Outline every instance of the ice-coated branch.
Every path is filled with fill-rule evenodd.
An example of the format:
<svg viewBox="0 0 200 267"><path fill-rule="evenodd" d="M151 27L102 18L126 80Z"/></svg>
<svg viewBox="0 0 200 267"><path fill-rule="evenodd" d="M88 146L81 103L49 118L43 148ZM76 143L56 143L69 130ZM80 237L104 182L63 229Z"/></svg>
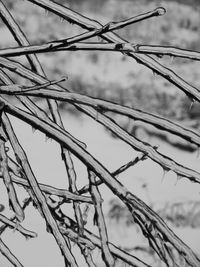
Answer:
<svg viewBox="0 0 200 267"><path fill-rule="evenodd" d="M27 197L29 198L24 199L22 207L23 210L25 210L32 201L31 197ZM0 235L7 229L8 225L9 224L3 224L0 228ZM16 215L12 215L14 216L11 216L9 220L12 222L15 221L16 217Z"/></svg>
<svg viewBox="0 0 200 267"><path fill-rule="evenodd" d="M130 52L149 55L155 55L161 58L164 56L168 56L172 57L183 58L199 61L200 59L200 52L191 50L184 49L176 47L168 46L150 45L134 44L126 42L114 43L85 42L79 42L75 40L73 41L66 39L65 41L61 40L54 41L38 45L33 45L17 47L8 48L0 49L0 56L5 57L14 57L18 56L42 53L54 52L69 51L100 51L121 52L126 53Z"/></svg>
<svg viewBox="0 0 200 267"><path fill-rule="evenodd" d="M2 240L0 237L0 250L1 254L5 256L8 260L9 261L15 266L18 267L24 267L16 257L10 250Z"/></svg>
<svg viewBox="0 0 200 267"><path fill-rule="evenodd" d="M2 4L2 8L0 5L0 8L4 11L3 14L3 18L5 23L8 27L15 38L19 45L29 45L29 43L25 35L21 29L15 21L9 12ZM63 128L63 124L59 113L58 108L56 101L51 99L49 101L47 98L47 102L49 106L50 112L55 123L62 128ZM41 75L45 76L45 74L42 68L40 63L35 55L31 55L33 56L27 56L31 65L34 69L37 72ZM65 163L65 167L67 165L67 161L71 161L70 156L70 155L66 150L61 147L62 158ZM30 105L30 100L29 103ZM32 104L31 107L33 106Z"/></svg>
<svg viewBox="0 0 200 267"><path fill-rule="evenodd" d="M18 197L11 178L10 175L9 171L7 155L5 145L5 140L4 140L1 138L0 139L0 163L2 174L3 180L6 187L9 200L9 204L12 210L15 212L17 220L20 222L21 222L24 220L25 216L24 212L18 200ZM1 125L0 130L0 132L1 136L6 136Z"/></svg>
<svg viewBox="0 0 200 267"><path fill-rule="evenodd" d="M66 235L75 242L77 242L80 237L78 232L74 230L78 228L77 222L76 222L62 212L62 211L59 205L56 209L54 207L53 211L57 219L61 223L59 226L61 232L65 235ZM108 242L108 245L113 257L120 259L125 262L134 267L152 267L135 256L128 253L122 250L121 249L110 242ZM86 247L91 249L92 251L95 247L95 246L101 249L101 241L99 237L84 227L84 233L82 237L81 238L81 242L85 242ZM65 223L63 226L63 219Z"/></svg>
<svg viewBox="0 0 200 267"><path fill-rule="evenodd" d="M131 52L124 53L135 59L139 63L144 65L170 82L186 93L190 98L195 100L200 101L199 90L195 87L190 84L180 77L174 72L168 68L159 63L158 61L147 55ZM29 1L43 7L48 10L57 15L80 26L85 29L87 29L90 31L95 29L102 28L102 24L95 20L91 19L76 12L64 6L62 6L50 0L27 0ZM110 43L116 43L114 44L123 43L129 43L123 39L119 36L112 32L107 32L109 33L102 34L101 37Z"/></svg>
<svg viewBox="0 0 200 267"><path fill-rule="evenodd" d="M0 92L4 94L30 96L46 98L50 98L62 101L81 104L90 106L101 112L105 112L109 111L123 115L128 117L134 120L138 120L156 127L159 129L169 132L183 138L189 142L200 146L200 135L196 131L187 128L158 115L153 114L146 112L142 110L132 108L115 103L110 101L75 93L64 92L56 90L48 89L33 90L27 89L27 90L17 85L12 86L0 86Z"/></svg>
<svg viewBox="0 0 200 267"><path fill-rule="evenodd" d="M150 54L155 55L159 57L167 56L184 58L193 60L200 61L200 52L176 47L170 46L151 45L148 45L138 44L134 46L135 50L135 52L145 54Z"/></svg>
<svg viewBox="0 0 200 267"><path fill-rule="evenodd" d="M66 134L68 134L75 140L82 146L85 148L86 146L86 144L82 142L69 133L65 130L64 130L51 120L49 118L45 111L40 108L29 98L25 96L15 95L31 113L35 115L41 119L46 121L54 127L58 128L61 131ZM1 70L0 71L0 78L7 86L11 86L14 89L18 88L18 86L14 85L12 81L7 75L6 73ZM52 82L47 80L45 80L45 84L52 84ZM38 88L38 86L34 86L34 88ZM39 87L44 86L44 83ZM57 83L56 80L54 84Z"/></svg>
<svg viewBox="0 0 200 267"><path fill-rule="evenodd" d="M108 238L107 229L105 221L104 216L102 209L102 200L100 192L97 186L96 185L96 176L92 171L88 170L88 174L90 187L90 192L92 199L94 203L95 211L94 219L94 224L98 226L99 234L101 242L101 245L102 257L107 267L114 267L115 263L115 261L112 255L108 245Z"/></svg>
<svg viewBox="0 0 200 267"><path fill-rule="evenodd" d="M110 130L135 149L142 152L147 156L162 166L166 171L171 170L177 173L178 177L185 177L191 180L191 181L199 183L200 179L200 174L197 172L181 165L177 163L169 157L166 156L160 153L153 147L150 144L143 142L131 135L119 126L119 125L104 114L104 116L101 112L101 108L96 110L90 107L84 105L80 105L74 104L76 108L93 118L100 123ZM45 78L38 75L30 71L20 64L4 58L0 58L0 65L32 81L42 84L47 81ZM58 85L53 85L49 87L54 90L63 91L67 91L67 88L64 89ZM10 106L8 102L7 107ZM38 130L40 127L38 124ZM53 125L51 126L56 128Z"/></svg>
<svg viewBox="0 0 200 267"><path fill-rule="evenodd" d="M88 18L60 4L56 3L52 1L44 0L27 0L29 1L40 6L46 10L47 10L56 14L71 23L73 23L78 25L88 30L95 30L100 27L99 26L95 20L91 20L97 25L91 25L91 23L88 23ZM159 7L151 11L138 15L122 21L118 22L113 22L109 23L104 26L105 28L109 28L109 32L114 30L119 29L128 25L145 20L152 17L164 15L166 11L163 7ZM67 9L68 13L65 12Z"/></svg>
<svg viewBox="0 0 200 267"><path fill-rule="evenodd" d="M133 166L137 164L140 161L142 161L148 158L144 155L146 154L141 153L141 154L137 156L134 160L130 161L122 166L118 168L118 169L111 173L114 176L116 176L127 170L128 168ZM82 187L79 191L78 190L79 194L83 194L88 192L89 190L89 184ZM99 179L97 179L95 183L96 186L102 185L103 181Z"/></svg>
<svg viewBox="0 0 200 267"><path fill-rule="evenodd" d="M46 202L45 196L43 194L40 189L27 158L25 153L18 140L13 130L9 120L7 116L3 113L3 126L15 153L17 161L21 166L29 182L31 191L36 198L40 208L43 214L47 224L55 238L59 246L61 251L69 264L74 267L78 267L76 261L69 248L64 238L61 233L55 220L52 215L50 210Z"/></svg>
<svg viewBox="0 0 200 267"><path fill-rule="evenodd" d="M47 194L56 195L66 200L64 201L69 201L74 200L72 201L87 203L92 204L92 201L90 197L76 194L72 193L65 189L61 189L48 185L40 183L39 182L39 186L41 190L41 191ZM29 188L30 186L28 183L28 181L24 179L19 177L13 173L11 171L10 175L13 183L24 186ZM0 172L0 179L3 178Z"/></svg>
<svg viewBox="0 0 200 267"><path fill-rule="evenodd" d="M30 45L28 40L23 32L13 17L9 11L6 7L1 0L0 1L0 16L3 21L8 28L11 33L16 41L19 45L20 46L26 46ZM34 55L27 55L27 58L30 64L33 71L41 72L42 70L42 68L36 56Z"/></svg>
<svg viewBox="0 0 200 267"><path fill-rule="evenodd" d="M64 136L55 129L54 129L45 122L42 121L30 114L26 112L16 108L4 100L0 99L5 103L5 110L11 114L26 122L45 133L60 143L76 156L102 180L110 188L112 192L120 198L132 211L133 217L141 216L146 219L142 219L142 227L149 230L152 236L151 239L156 240L157 233L160 233L159 237L165 245L166 251L169 244L173 246L177 250L179 254L183 256L187 263L195 267L198 267L200 263L200 260L189 247L180 240L156 213L155 213L143 202L130 192L106 170L106 168L102 165L88 152L69 138ZM192 169L188 171L195 173ZM199 172L195 174L200 175ZM182 168L186 168L182 166Z"/></svg>
<svg viewBox="0 0 200 267"><path fill-rule="evenodd" d="M26 229L19 224L19 223L14 222L10 220L6 217L4 215L0 214L0 221L5 224L14 229L18 231L23 235L26 237L28 237L32 238L37 237L37 234L36 233Z"/></svg>

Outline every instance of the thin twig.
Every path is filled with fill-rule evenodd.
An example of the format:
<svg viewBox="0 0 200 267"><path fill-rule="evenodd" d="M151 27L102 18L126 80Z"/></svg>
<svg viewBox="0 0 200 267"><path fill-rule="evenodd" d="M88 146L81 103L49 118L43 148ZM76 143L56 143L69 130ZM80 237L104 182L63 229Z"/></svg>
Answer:
<svg viewBox="0 0 200 267"><path fill-rule="evenodd" d="M20 262L10 250L2 240L0 237L0 251L14 266L19 267L23 267L23 266Z"/></svg>
<svg viewBox="0 0 200 267"><path fill-rule="evenodd" d="M138 44L134 46L134 47L137 53L148 54L157 55L158 57L167 56L178 57L190 59L199 61L200 59L200 52L186 49L178 48L179 47L168 46L150 45L146 45Z"/></svg>
<svg viewBox="0 0 200 267"><path fill-rule="evenodd" d="M31 197L24 199L22 207L23 210L25 210L32 201ZM7 229L8 225L9 224L5 224L1 226L0 229L0 235ZM13 221L16 219L16 216L14 215L8 220Z"/></svg>
<svg viewBox="0 0 200 267"><path fill-rule="evenodd" d="M33 238L37 237L37 233L31 231L26 229L23 227L18 223L12 221L6 217L4 215L0 214L0 221L7 225L8 226L18 231L23 235L28 238L28 237Z"/></svg>
<svg viewBox="0 0 200 267"><path fill-rule="evenodd" d="M91 204L92 204L92 201L90 197L72 193L69 191L65 189L61 189L48 185L40 183L38 184L42 192L49 194L54 195L61 197L65 200L65 202L73 200L73 201L86 203ZM19 185L21 185L29 188L30 186L27 180L23 179L11 172L10 173L10 174L12 181L13 182ZM3 178L0 172L0 179L2 179Z"/></svg>
<svg viewBox="0 0 200 267"><path fill-rule="evenodd" d="M6 187L9 200L9 203L11 208L14 212L18 221L21 222L24 220L25 216L24 212L20 204L11 178L9 172L8 161L6 152L5 147L5 139L4 141L1 137L0 140L0 162L3 179L4 183ZM1 125L0 130L1 134L5 134Z"/></svg>
<svg viewBox="0 0 200 267"><path fill-rule="evenodd" d="M21 30L17 23L9 11L6 7L1 0L0 1L0 15L3 21L10 31L14 38L20 46L23 46L30 45L25 35ZM33 71L36 71L41 72L42 70L42 68L38 61L37 57L34 55L28 55L27 58L30 64Z"/></svg>
<svg viewBox="0 0 200 267"><path fill-rule="evenodd" d="M64 133L68 135L68 133L71 137L73 139L77 142L84 148L86 148L87 147L85 143L82 142L69 133L64 130L51 120L50 119L46 113L46 112L41 109L29 98L25 96L16 95L16 96L32 114L34 114L41 119L45 121L48 121L48 123L57 128ZM12 81L6 74L6 73L1 70L0 71L0 79L6 84L5 86L10 86L14 89L19 87L15 85L14 85ZM50 81L46 80L45 79L45 84L46 84L52 83ZM44 83L43 84L44 86Z"/></svg>
<svg viewBox="0 0 200 267"><path fill-rule="evenodd" d="M118 169L111 173L116 179L116 176L127 170L128 168L133 166L137 164L140 161L142 161L146 159L147 158L145 154L141 153L141 154L134 159L135 160L130 161L122 166L118 168ZM83 194L89 192L89 184L84 186L78 191L80 193L78 194ZM101 179L99 179L97 180L96 181L95 185L98 186L104 183L103 182Z"/></svg>
<svg viewBox="0 0 200 267"><path fill-rule="evenodd" d="M56 218L60 223L59 227L61 232L64 234L68 235L69 233L69 238L73 237L73 240L76 236L78 239L80 235L74 230L78 228L77 222L73 221L72 219L62 212L62 211L59 205L56 209L54 207L52 210L53 213ZM129 264L134 267L152 267L135 256L123 251L116 246L110 242L108 244L110 250L114 257L118 258ZM84 227L84 234L81 240L87 245L85 246L93 250L94 246L95 246L101 249L101 242L100 238ZM50 206L52 205L49 202Z"/></svg>
<svg viewBox="0 0 200 267"><path fill-rule="evenodd" d="M98 187L96 185L96 175L92 172L89 170L88 169L88 174L90 185L90 193L93 200L95 209L94 222L98 227L101 243L101 245L102 257L107 267L112 267L115 265L115 261L112 255L108 246L108 240L107 229L103 213L102 208L102 200L100 192L98 189Z"/></svg>
<svg viewBox="0 0 200 267"><path fill-rule="evenodd" d="M13 131L12 127L9 121L7 116L4 114L3 119L3 125L8 136L10 142L16 155L16 158L19 163L22 167L25 173L30 185L31 190L36 197L36 198L45 218L47 225L50 229L56 240L62 252L66 259L72 267L77 267L77 264L75 259L68 247L66 242L59 230L58 226L50 211L45 198L40 189L36 179L30 166L27 158L26 155L17 138Z"/></svg>

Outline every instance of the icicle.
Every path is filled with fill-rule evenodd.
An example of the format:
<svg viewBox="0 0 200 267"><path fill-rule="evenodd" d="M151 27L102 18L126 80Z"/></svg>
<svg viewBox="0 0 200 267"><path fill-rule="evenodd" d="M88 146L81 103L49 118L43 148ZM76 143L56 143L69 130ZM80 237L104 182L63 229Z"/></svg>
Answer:
<svg viewBox="0 0 200 267"><path fill-rule="evenodd" d="M162 54L156 54L157 58L162 59L164 55Z"/></svg>
<svg viewBox="0 0 200 267"><path fill-rule="evenodd" d="M192 108L194 103L195 103L195 101L192 97L191 99L191 102L189 107L189 111L191 111Z"/></svg>
<svg viewBox="0 0 200 267"><path fill-rule="evenodd" d="M15 225L13 229L13 233L14 232L18 229L19 224L20 224L18 220L17 222L16 220Z"/></svg>
<svg viewBox="0 0 200 267"><path fill-rule="evenodd" d="M156 73L157 72L153 71L153 76L156 77Z"/></svg>
<svg viewBox="0 0 200 267"><path fill-rule="evenodd" d="M34 134L36 130L36 128L32 127L32 133Z"/></svg>
<svg viewBox="0 0 200 267"><path fill-rule="evenodd" d="M48 10L45 9L45 16L48 16L49 13Z"/></svg>
<svg viewBox="0 0 200 267"><path fill-rule="evenodd" d="M50 137L46 135L45 136L45 141L46 143L49 139L50 141Z"/></svg>
<svg viewBox="0 0 200 267"><path fill-rule="evenodd" d="M174 56L170 56L170 63L173 64L174 58Z"/></svg>
<svg viewBox="0 0 200 267"><path fill-rule="evenodd" d="M176 186L181 179L183 177L179 174L177 174L177 179L174 185Z"/></svg>
<svg viewBox="0 0 200 267"><path fill-rule="evenodd" d="M170 169L164 168L163 169L163 173L161 183L163 183L165 177L169 170Z"/></svg>
<svg viewBox="0 0 200 267"><path fill-rule="evenodd" d="M60 17L61 24L62 23L66 20L62 17Z"/></svg>

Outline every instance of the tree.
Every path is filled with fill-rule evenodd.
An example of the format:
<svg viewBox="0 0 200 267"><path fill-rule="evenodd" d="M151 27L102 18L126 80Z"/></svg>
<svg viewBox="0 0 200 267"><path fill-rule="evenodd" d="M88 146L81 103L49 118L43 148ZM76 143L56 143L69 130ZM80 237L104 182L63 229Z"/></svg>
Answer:
<svg viewBox="0 0 200 267"><path fill-rule="evenodd" d="M134 220L148 241L150 246L157 254L166 266L191 266L196 267L200 265L200 258L181 240L177 237L160 216L135 195L125 188L122 183L117 180L116 175L121 173L129 167L149 157L167 171L172 170L180 180L183 176L192 182L200 183L200 173L181 165L169 157L159 152L157 148L134 137L121 127L106 112L111 112L122 115L134 120L139 120L180 137L199 147L200 143L200 137L198 133L159 116L112 102L72 92L59 85L65 78L51 81L46 75L36 55L38 53L54 53L62 51L92 50L115 51L121 53L137 61L176 86L181 90L193 101L200 101L199 90L187 82L170 69L163 66L159 61L160 57L166 55L196 60L200 59L200 53L173 47L132 44L116 35L114 31L132 24L157 16L165 15L166 10L162 7L119 22L111 22L102 26L98 21L90 19L64 6L49 0L27 0L84 29L84 33L65 39L56 40L38 45L30 45L24 33L2 1L0 1L0 12L3 22L7 26L18 43L18 47L4 49L0 49L0 76L2 83L0 90L1 94L10 95L17 98L19 103L23 104L23 108L4 97L0 96L1 110L1 124L0 155L2 178L6 186L10 205L16 216L9 219L1 213L0 219L4 224L1 228L1 233L8 227L14 227L25 236L35 237L36 233L22 227L21 223L24 219L24 210L31 201L45 219L48 231L53 235L65 260L67 266L77 266L76 257L72 252L70 244L74 242L79 248L88 266L96 266L93 257L93 251L96 246L101 250L103 260L106 266L114 266L118 259L132 266L150 266L142 260L118 248L108 240L107 229L102 208L102 201L99 186L103 183L125 204ZM89 116L104 126L142 155L111 173L92 155L87 150L86 145L65 130L56 100L68 102L80 111ZM69 190L63 190L45 185L40 185L32 170L25 151L18 140L9 118L10 114L22 120L51 138L58 142L61 148L61 158L65 165L69 181ZM81 203L88 203L94 206L94 216L93 220L99 231L99 236L94 235L85 228L85 217L81 210ZM88 184L78 191L76 172L73 163L72 154L82 161L88 171ZM0 239L0 250L14 266L22 266L19 260L12 253L4 242ZM13 185L14 183L22 185L28 192L30 197L21 205ZM33 102L31 97L44 98L48 101L50 115L40 108ZM68 215L62 212L61 206L71 200L76 220L72 220ZM13 84L12 77L7 71L15 76L20 76L35 84L32 86ZM26 56L30 66L27 67L9 57ZM14 154L13 159L8 156L6 146L7 142L11 144ZM93 37L99 37L101 41L97 42L84 42ZM56 201L51 198L51 194L59 196L60 200ZM154 59L151 55L156 55L158 59Z"/></svg>

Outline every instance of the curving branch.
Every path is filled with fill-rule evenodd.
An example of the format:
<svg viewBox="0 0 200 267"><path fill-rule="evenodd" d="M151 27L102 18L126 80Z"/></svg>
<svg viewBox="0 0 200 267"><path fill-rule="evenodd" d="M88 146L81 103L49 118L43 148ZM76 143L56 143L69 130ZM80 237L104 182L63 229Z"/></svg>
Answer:
<svg viewBox="0 0 200 267"><path fill-rule="evenodd" d="M200 137L199 133L195 131L185 127L173 122L172 121L158 115L153 114L146 112L142 110L131 108L127 106L120 105L110 101L88 96L76 93L72 93L49 89L39 89L39 90L32 88L28 88L26 89L22 86L15 85L13 86L0 86L0 92L4 94L15 95L32 96L37 97L54 99L71 103L76 103L85 105L90 106L102 113L109 111L126 116L134 120L138 120L156 127L159 129L163 130L178 136L184 139L189 142L200 146Z"/></svg>

